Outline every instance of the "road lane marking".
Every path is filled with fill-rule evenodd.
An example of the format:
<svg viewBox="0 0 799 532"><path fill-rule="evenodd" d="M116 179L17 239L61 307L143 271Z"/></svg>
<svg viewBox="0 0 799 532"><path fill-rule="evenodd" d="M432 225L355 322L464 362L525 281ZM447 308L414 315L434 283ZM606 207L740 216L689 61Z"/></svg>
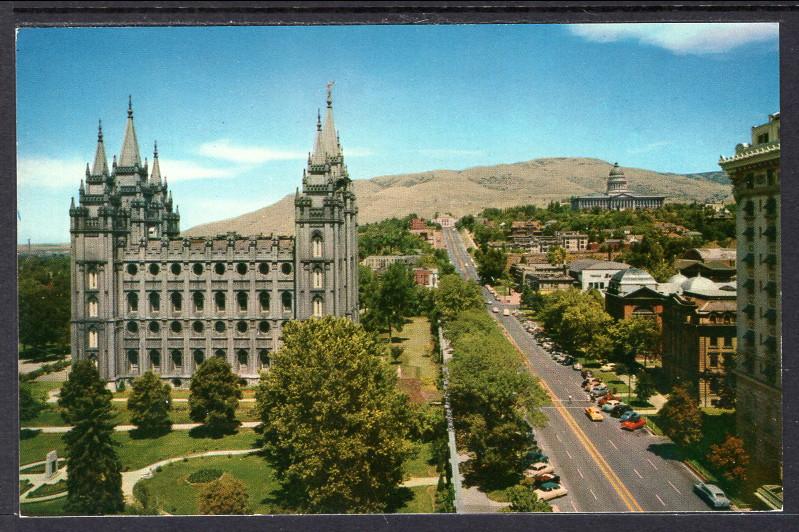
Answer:
<svg viewBox="0 0 799 532"><path fill-rule="evenodd" d="M581 478L582 479L584 479L584 477L580 469L578 468L576 468L577 471Z"/></svg>
<svg viewBox="0 0 799 532"><path fill-rule="evenodd" d="M652 467L656 470L658 470L657 466L648 458L647 459L647 460Z"/></svg>
<svg viewBox="0 0 799 532"><path fill-rule="evenodd" d="M569 458L569 459L573 459L569 452L566 449L565 451L566 453Z"/></svg>
<svg viewBox="0 0 799 532"><path fill-rule="evenodd" d="M670 481L667 480L668 483L677 493L681 495L682 494L680 490Z"/></svg>
<svg viewBox="0 0 799 532"><path fill-rule="evenodd" d="M665 507L666 505L664 501L660 498L658 494L655 494L656 497L661 504Z"/></svg>
<svg viewBox="0 0 799 532"><path fill-rule="evenodd" d="M633 468L633 470L638 477L642 479L643 479L643 476L636 470L638 469Z"/></svg>
<svg viewBox="0 0 799 532"><path fill-rule="evenodd" d="M575 501L570 501L570 503L574 511L575 512L579 512L579 511L576 506L574 502Z"/></svg>
<svg viewBox="0 0 799 532"><path fill-rule="evenodd" d="M591 488L589 488L589 492L591 493L595 500L598 500L597 496Z"/></svg>
<svg viewBox="0 0 799 532"><path fill-rule="evenodd" d="M618 448L613 441L609 439L610 440L608 440L610 444L614 447L614 449L618 450Z"/></svg>
<svg viewBox="0 0 799 532"><path fill-rule="evenodd" d="M561 442L561 440L558 434L556 432L555 436L558 442Z"/></svg>

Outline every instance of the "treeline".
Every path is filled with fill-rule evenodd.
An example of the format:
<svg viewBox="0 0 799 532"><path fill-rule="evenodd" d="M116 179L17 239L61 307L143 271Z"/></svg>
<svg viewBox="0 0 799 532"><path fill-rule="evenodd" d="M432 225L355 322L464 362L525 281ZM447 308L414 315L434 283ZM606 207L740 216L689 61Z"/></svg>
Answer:
<svg viewBox="0 0 799 532"><path fill-rule="evenodd" d="M19 333L19 340L23 350L22 355L36 357L45 355L50 350L62 351L68 349L70 335L69 331L70 309L70 261L67 255L42 256L21 255L18 260Z"/></svg>

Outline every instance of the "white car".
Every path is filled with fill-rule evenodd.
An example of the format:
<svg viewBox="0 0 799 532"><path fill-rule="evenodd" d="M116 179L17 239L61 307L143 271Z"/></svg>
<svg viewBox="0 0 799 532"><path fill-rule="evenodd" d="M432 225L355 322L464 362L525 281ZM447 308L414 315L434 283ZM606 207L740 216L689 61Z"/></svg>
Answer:
<svg viewBox="0 0 799 532"><path fill-rule="evenodd" d="M616 365L617 364L610 362L612 363L607 363L603 364L600 368L600 371L605 372L611 372L615 371Z"/></svg>
<svg viewBox="0 0 799 532"><path fill-rule="evenodd" d="M503 310L503 316L510 316L510 312L507 308Z"/></svg>
<svg viewBox="0 0 799 532"><path fill-rule="evenodd" d="M534 492L540 500L548 501L560 497L565 496L568 492L568 490L560 484L552 482L544 482L539 488L534 490Z"/></svg>
<svg viewBox="0 0 799 532"><path fill-rule="evenodd" d="M582 366L579 362L572 365L572 369L577 371L582 370Z"/></svg>
<svg viewBox="0 0 799 532"><path fill-rule="evenodd" d="M526 477L534 477L541 474L546 473L554 473L554 468L551 464L543 462L537 462L528 467L522 474Z"/></svg>
<svg viewBox="0 0 799 532"><path fill-rule="evenodd" d="M492 308L492 312L495 313L499 313L499 308L495 306Z"/></svg>

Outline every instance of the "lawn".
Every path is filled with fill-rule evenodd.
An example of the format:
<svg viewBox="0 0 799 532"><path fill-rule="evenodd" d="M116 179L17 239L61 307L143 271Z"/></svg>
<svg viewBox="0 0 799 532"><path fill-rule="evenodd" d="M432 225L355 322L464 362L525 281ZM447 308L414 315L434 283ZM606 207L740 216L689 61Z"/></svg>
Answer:
<svg viewBox="0 0 799 532"><path fill-rule="evenodd" d="M60 516L67 515L64 508L67 499L65 496L48 501L31 503L24 503L20 505L20 511L22 515L29 516Z"/></svg>
<svg viewBox="0 0 799 532"><path fill-rule="evenodd" d="M430 485L426 486L419 486L408 488L404 488L411 491L413 495L412 499L405 503L402 507L397 510L397 513L434 513L435 509L436 485Z"/></svg>
<svg viewBox="0 0 799 532"><path fill-rule="evenodd" d="M171 514L180 515L197 515L197 498L204 485L187 483L187 476L200 469L219 469L243 482L246 486L249 496L250 508L253 513L270 513L270 495L279 488L272 469L263 457L252 455L245 456L194 458L186 462L178 462L164 466L161 472L155 473L152 478L141 481L155 500L157 507Z"/></svg>
<svg viewBox="0 0 799 532"><path fill-rule="evenodd" d="M433 461L432 452L432 443L422 443L418 442L415 444L416 454L404 463L404 470L406 478L415 477L431 477L438 476L436 465Z"/></svg>
<svg viewBox="0 0 799 532"><path fill-rule="evenodd" d="M134 470L167 458L212 450L247 449L256 447L259 436L252 429L240 429L237 433L219 438L201 437L192 437L193 431L173 431L160 437L136 439L127 432L115 432L114 439L121 444L117 449L124 470ZM64 446L61 434L37 433L20 441L20 465L44 460L47 453L51 450L56 450L59 456L64 456Z"/></svg>
<svg viewBox="0 0 799 532"><path fill-rule="evenodd" d="M58 482L51 484L43 484L30 493L29 497L43 497L60 493L67 492L67 484L66 480L59 480Z"/></svg>
<svg viewBox="0 0 799 532"><path fill-rule="evenodd" d="M46 400L49 391L52 390L60 389L64 382L58 381L34 381L29 383L31 387L32 392L34 396L39 398L42 400Z"/></svg>
<svg viewBox="0 0 799 532"><path fill-rule="evenodd" d="M430 324L428 319L424 317L413 317L405 324L401 333L396 336L400 341L392 344L403 348L403 352L399 359L403 380L419 382L417 387L415 382L409 382L406 387L401 385L410 396L415 399L413 389L418 387L418 391L427 402L440 400L441 396L435 385L439 375L439 367L432 357L433 341L430 331Z"/></svg>
<svg viewBox="0 0 799 532"><path fill-rule="evenodd" d="M21 495L23 494L32 487L32 484L30 480L26 479L22 480L19 480L19 494Z"/></svg>

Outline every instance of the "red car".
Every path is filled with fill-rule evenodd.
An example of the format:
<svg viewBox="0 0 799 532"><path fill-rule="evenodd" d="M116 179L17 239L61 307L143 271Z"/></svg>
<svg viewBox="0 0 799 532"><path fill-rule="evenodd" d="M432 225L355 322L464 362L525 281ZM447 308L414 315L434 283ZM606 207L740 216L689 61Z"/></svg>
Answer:
<svg viewBox="0 0 799 532"><path fill-rule="evenodd" d="M632 431L642 428L646 425L646 418L640 416L637 421L626 421L622 422L621 427L622 429Z"/></svg>
<svg viewBox="0 0 799 532"><path fill-rule="evenodd" d="M599 399L597 402L597 406L601 406L600 407L610 400L614 400L621 401L621 397L617 396L614 396L610 394L607 394Z"/></svg>

